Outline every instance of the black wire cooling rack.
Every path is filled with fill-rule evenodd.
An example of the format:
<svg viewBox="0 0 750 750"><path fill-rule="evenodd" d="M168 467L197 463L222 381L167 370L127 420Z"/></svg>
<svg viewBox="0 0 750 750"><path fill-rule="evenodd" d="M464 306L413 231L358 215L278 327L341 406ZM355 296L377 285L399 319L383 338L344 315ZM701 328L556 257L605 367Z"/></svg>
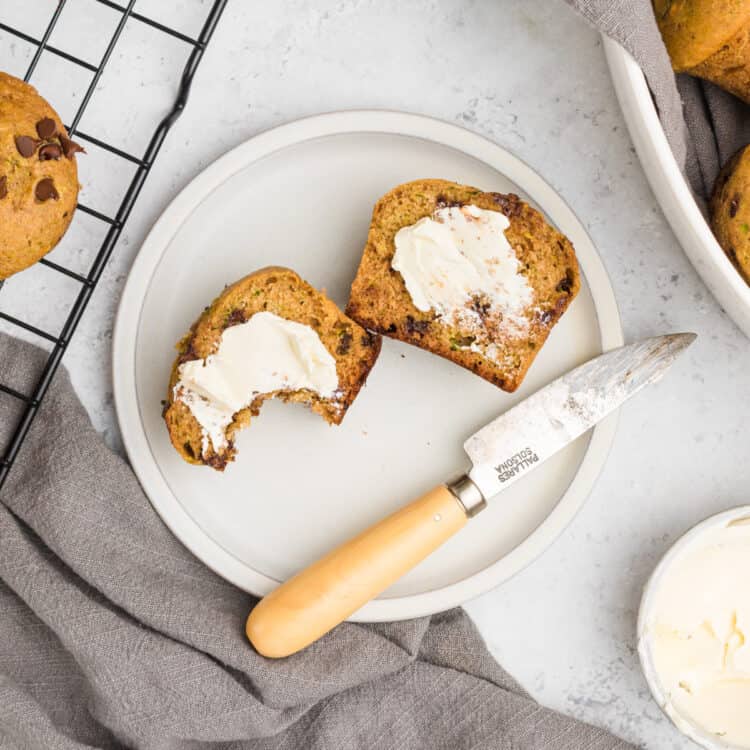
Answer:
<svg viewBox="0 0 750 750"><path fill-rule="evenodd" d="M6 479L57 369L95 289L169 130L185 108L192 80L208 43L225 8L227 0L214 0L197 39L134 11L135 0L122 4L109 0L95 0L100 4L119 13L119 19L98 65L92 64L47 43L68 0L59 0L42 36L38 39L0 21L1 30L34 46L35 50L24 77L26 81L30 81L43 54L51 54L90 71L93 75L72 120L67 126L70 136L100 148L137 167L114 217L80 204L77 210L93 217L107 226L106 233L87 274L79 273L45 258L40 261L45 266L78 282L78 293L59 334L53 335L22 319L0 312L0 318L9 324L33 333L51 343L51 349L31 393L23 393L0 381L0 391L23 403L21 416L0 460L0 489ZM157 126L143 155L135 156L89 133L81 132L78 127L127 22L131 19L184 42L190 51L182 75L177 95L168 113Z"/></svg>

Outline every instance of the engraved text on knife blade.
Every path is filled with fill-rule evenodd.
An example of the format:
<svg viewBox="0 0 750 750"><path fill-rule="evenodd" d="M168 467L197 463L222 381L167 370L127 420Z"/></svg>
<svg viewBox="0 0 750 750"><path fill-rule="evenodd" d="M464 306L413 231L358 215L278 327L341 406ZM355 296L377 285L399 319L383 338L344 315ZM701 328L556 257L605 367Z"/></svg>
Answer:
<svg viewBox="0 0 750 750"><path fill-rule="evenodd" d="M485 496L489 498L576 439L646 385L660 378L676 357L695 337L690 334L677 334L649 339L610 352L594 359L549 384L484 427L467 440L464 446L474 465L469 475Z"/></svg>

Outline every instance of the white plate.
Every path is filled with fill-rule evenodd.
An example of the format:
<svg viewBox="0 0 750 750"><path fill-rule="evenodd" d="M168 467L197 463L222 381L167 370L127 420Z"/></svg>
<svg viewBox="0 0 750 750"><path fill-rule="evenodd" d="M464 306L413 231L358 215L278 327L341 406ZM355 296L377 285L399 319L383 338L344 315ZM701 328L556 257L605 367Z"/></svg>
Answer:
<svg viewBox="0 0 750 750"><path fill-rule="evenodd" d="M585 230L561 198L536 173L500 147L463 129L423 117L383 111L332 113L294 122L257 136L228 153L198 176L174 201L152 229L132 269L119 309L114 338L114 381L117 412L130 461L155 508L175 535L198 557L227 580L260 596L334 545L434 485L466 469L462 443L479 426L563 372L622 341L618 312L608 277ZM266 403L262 415L238 439L239 459L223 474L184 463L170 445L160 413L176 342L225 284L268 264L288 265L344 306L364 244L374 201L395 185L421 177L439 177L498 191L516 191L534 201L575 244L585 280L581 293L552 334L518 393L508 395L462 368L420 350L388 339L366 385L340 427L330 427L302 406ZM612 417L506 492L457 536L378 599L364 606L353 619L368 621L403 619L444 610L494 587L523 567L551 543L582 505L606 457L616 426Z"/></svg>
<svg viewBox="0 0 750 750"><path fill-rule="evenodd" d="M629 131L643 168L666 217L689 259L717 301L743 332L750 338L750 287L743 280L719 245L693 197L668 144L643 73L631 55L617 43L604 35L604 47L614 85Z"/></svg>

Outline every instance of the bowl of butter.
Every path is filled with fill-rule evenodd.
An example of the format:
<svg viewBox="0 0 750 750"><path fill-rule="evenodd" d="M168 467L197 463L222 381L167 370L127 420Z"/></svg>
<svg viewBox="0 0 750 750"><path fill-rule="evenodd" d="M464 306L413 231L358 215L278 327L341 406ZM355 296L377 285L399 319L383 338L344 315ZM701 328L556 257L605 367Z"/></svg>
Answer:
<svg viewBox="0 0 750 750"><path fill-rule="evenodd" d="M661 560L645 587L638 618L638 650L644 674L656 701L682 733L709 750L750 750L750 506L743 506L714 516L695 526L677 541Z"/></svg>

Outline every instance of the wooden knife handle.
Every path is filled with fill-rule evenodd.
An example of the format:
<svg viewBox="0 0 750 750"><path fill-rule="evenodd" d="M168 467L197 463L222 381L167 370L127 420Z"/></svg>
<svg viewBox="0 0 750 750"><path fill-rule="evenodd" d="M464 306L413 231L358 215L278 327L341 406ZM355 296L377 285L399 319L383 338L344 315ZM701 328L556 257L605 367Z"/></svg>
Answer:
<svg viewBox="0 0 750 750"><path fill-rule="evenodd" d="M273 658L284 657L303 649L326 633L388 587L445 542L467 523L465 509L448 489L441 485L343 544L284 583L260 601L249 615L246 626L247 636L260 654Z"/></svg>

